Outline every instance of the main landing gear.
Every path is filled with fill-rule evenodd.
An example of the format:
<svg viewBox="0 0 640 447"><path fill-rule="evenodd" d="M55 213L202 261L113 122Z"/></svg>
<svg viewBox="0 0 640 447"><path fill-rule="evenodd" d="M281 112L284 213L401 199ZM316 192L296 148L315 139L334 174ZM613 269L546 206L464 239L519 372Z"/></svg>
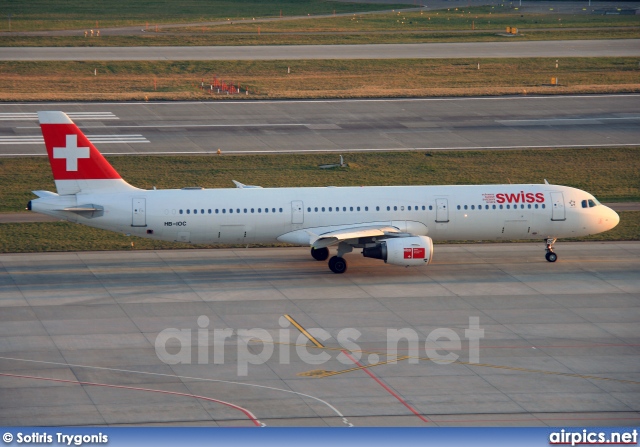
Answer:
<svg viewBox="0 0 640 447"><path fill-rule="evenodd" d="M330 258L328 264L330 270L335 273L338 274L344 273L347 269L347 265L346 261L343 257L346 253L350 253L353 249L353 247L346 243L342 242L338 246L337 255ZM322 248L316 249L312 247L311 250L311 255L315 260L322 261L326 260L329 256L329 248Z"/></svg>
<svg viewBox="0 0 640 447"><path fill-rule="evenodd" d="M347 268L347 264L344 258L338 256L334 256L332 257L331 257L328 264L331 271L335 273L340 274L345 272Z"/></svg>
<svg viewBox="0 0 640 447"><path fill-rule="evenodd" d="M556 238L550 238L546 240L546 253L545 257L548 262L556 262L557 258L558 258L557 254L553 251L553 245L556 241Z"/></svg>

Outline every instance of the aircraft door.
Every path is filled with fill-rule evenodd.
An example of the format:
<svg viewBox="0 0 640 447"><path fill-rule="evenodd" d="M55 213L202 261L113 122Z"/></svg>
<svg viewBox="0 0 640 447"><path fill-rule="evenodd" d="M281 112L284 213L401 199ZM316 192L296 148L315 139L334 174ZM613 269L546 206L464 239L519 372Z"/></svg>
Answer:
<svg viewBox="0 0 640 447"><path fill-rule="evenodd" d="M137 227L146 227L146 199L142 198L133 198L132 203L132 226Z"/></svg>
<svg viewBox="0 0 640 447"><path fill-rule="evenodd" d="M304 206L303 201L291 201L291 208L292 212L291 217L291 224L304 224Z"/></svg>
<svg viewBox="0 0 640 447"><path fill-rule="evenodd" d="M436 198L436 222L440 223L444 223L449 222L448 204L448 200L445 198Z"/></svg>
<svg viewBox="0 0 640 447"><path fill-rule="evenodd" d="M564 200L562 192L551 192L552 212L552 221L562 221L566 220Z"/></svg>

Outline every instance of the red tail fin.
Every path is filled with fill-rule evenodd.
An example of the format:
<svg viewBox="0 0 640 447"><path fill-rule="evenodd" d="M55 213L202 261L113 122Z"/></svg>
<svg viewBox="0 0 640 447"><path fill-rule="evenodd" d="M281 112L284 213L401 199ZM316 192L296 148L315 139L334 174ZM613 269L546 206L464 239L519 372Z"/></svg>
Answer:
<svg viewBox="0 0 640 447"><path fill-rule="evenodd" d="M72 194L85 190L92 190L96 189L130 187L81 131L65 113L58 111L41 111L38 115L49 159L58 192L62 194Z"/></svg>

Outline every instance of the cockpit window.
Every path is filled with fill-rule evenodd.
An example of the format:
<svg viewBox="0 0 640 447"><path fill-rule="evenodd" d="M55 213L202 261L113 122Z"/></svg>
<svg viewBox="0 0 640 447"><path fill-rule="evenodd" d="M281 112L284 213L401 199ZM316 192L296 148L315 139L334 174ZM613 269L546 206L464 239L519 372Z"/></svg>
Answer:
<svg viewBox="0 0 640 447"><path fill-rule="evenodd" d="M596 203L592 200L588 200L589 206L590 207L595 207L596 205Z"/></svg>
<svg viewBox="0 0 640 447"><path fill-rule="evenodd" d="M582 208L586 208L588 207L587 202L587 200L582 200L581 204L582 206Z"/></svg>

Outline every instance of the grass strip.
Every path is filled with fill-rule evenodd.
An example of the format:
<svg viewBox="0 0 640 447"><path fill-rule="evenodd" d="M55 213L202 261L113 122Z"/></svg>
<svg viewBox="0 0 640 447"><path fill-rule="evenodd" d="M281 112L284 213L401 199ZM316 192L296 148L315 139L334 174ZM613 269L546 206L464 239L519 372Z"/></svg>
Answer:
<svg viewBox="0 0 640 447"><path fill-rule="evenodd" d="M146 46L223 46L264 45L330 45L353 44L391 44L424 43L467 42L528 41L614 39L630 39L639 37L640 28L599 28L595 29L533 30L522 33L517 36L507 36L495 30L459 32L452 31L444 32L419 31L404 33L382 32L378 33L320 34L306 34L284 33L271 34L193 33L176 34L170 33L146 33L142 35L116 36L103 36L99 38L84 38L80 32L77 36L0 36L0 47L123 47Z"/></svg>
<svg viewBox="0 0 640 447"><path fill-rule="evenodd" d="M555 58L487 59L456 59L352 60L250 61L15 61L0 62L0 101L141 100L197 100L221 98L200 89L201 82L209 83L214 76L249 89L249 94L234 98L323 98L498 95L503 94L551 94L632 92L640 91L640 57L600 57L596 58L562 58L557 69ZM549 86L552 76L560 79L560 86Z"/></svg>
<svg viewBox="0 0 640 447"><path fill-rule="evenodd" d="M319 0L283 0L271 1L249 0L158 0L146 1L104 0L97 2L91 2L76 0L58 0L54 2L47 0L4 0L2 9L4 18L11 12L11 31L33 31L101 28L150 24L187 23L260 17L268 17L312 15L352 12L374 11L384 9L391 6L378 3L354 3ZM9 31L9 20L3 19L0 23L0 31ZM413 5L393 5L397 8L414 6Z"/></svg>

